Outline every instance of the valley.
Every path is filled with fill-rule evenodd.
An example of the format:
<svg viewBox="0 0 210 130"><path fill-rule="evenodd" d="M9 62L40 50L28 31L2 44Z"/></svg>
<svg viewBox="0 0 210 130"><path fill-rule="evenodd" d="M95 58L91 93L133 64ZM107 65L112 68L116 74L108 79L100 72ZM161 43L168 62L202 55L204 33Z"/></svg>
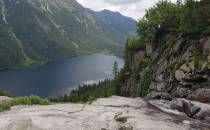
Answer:
<svg viewBox="0 0 210 130"><path fill-rule="evenodd" d="M22 68L40 65L52 61L65 58L82 55L87 55L97 53L105 52L123 57L123 52L127 36L133 34L136 29L136 21L119 13L106 10L99 12L95 12L89 9L84 8L76 0L0 0L0 41L0 69ZM124 26L124 23L128 23L128 26Z"/></svg>

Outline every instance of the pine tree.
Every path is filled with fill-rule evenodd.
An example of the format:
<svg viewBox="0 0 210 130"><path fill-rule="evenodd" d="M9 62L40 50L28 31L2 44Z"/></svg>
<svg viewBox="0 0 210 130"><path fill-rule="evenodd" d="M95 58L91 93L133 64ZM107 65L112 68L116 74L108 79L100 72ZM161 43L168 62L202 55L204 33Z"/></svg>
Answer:
<svg viewBox="0 0 210 130"><path fill-rule="evenodd" d="M118 72L118 65L117 61L114 62L113 71L114 79L116 80L119 70Z"/></svg>

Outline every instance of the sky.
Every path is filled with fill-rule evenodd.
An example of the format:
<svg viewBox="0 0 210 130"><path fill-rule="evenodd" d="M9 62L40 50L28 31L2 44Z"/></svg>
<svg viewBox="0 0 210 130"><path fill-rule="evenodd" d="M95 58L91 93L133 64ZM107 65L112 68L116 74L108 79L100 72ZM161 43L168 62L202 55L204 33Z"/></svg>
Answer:
<svg viewBox="0 0 210 130"><path fill-rule="evenodd" d="M78 2L84 6L84 7L89 8L93 10L98 11L105 9L107 9L113 11L117 11L124 15L132 18L137 20L143 17L145 13L145 10L151 7L160 0L77 0ZM174 2L177 0L172 0L170 1Z"/></svg>

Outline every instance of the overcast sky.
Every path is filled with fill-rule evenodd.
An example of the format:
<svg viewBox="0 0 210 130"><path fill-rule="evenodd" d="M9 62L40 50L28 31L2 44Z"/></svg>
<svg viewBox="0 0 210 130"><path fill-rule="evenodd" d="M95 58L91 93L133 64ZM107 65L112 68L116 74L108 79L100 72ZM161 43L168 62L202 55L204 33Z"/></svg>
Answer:
<svg viewBox="0 0 210 130"><path fill-rule="evenodd" d="M124 15L131 17L137 20L138 19L142 17L145 13L145 9L147 9L152 6L157 2L160 0L76 0L85 7L89 8L93 10L97 11L101 10L106 9L114 11L117 11L123 14ZM172 2L177 1L175 0L171 0Z"/></svg>

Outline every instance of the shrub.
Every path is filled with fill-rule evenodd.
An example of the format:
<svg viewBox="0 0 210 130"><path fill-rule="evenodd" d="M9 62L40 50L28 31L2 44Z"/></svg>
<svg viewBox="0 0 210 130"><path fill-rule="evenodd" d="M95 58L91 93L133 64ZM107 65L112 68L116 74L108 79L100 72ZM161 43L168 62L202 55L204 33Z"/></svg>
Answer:
<svg viewBox="0 0 210 130"><path fill-rule="evenodd" d="M147 95L149 91L149 87L152 79L151 78L151 74L149 72L145 71L146 72L142 72L140 79L140 96L143 97Z"/></svg>
<svg viewBox="0 0 210 130"><path fill-rule="evenodd" d="M8 96L9 97L10 96L9 92L5 91L0 91L0 96Z"/></svg>
<svg viewBox="0 0 210 130"><path fill-rule="evenodd" d="M50 103L47 99L43 99L37 96L28 96L24 97L20 97L13 99L12 99L1 104L0 105L0 111L2 111L9 110L11 107L19 105L49 105Z"/></svg>
<svg viewBox="0 0 210 130"><path fill-rule="evenodd" d="M144 58L139 64L138 69L139 67L139 72L140 72L145 68L151 65L152 62L151 61L149 58Z"/></svg>
<svg viewBox="0 0 210 130"><path fill-rule="evenodd" d="M146 42L141 41L141 39L140 39L136 36L131 36L129 37L128 37L126 46L126 50L130 51L134 51L143 50L146 48Z"/></svg>

